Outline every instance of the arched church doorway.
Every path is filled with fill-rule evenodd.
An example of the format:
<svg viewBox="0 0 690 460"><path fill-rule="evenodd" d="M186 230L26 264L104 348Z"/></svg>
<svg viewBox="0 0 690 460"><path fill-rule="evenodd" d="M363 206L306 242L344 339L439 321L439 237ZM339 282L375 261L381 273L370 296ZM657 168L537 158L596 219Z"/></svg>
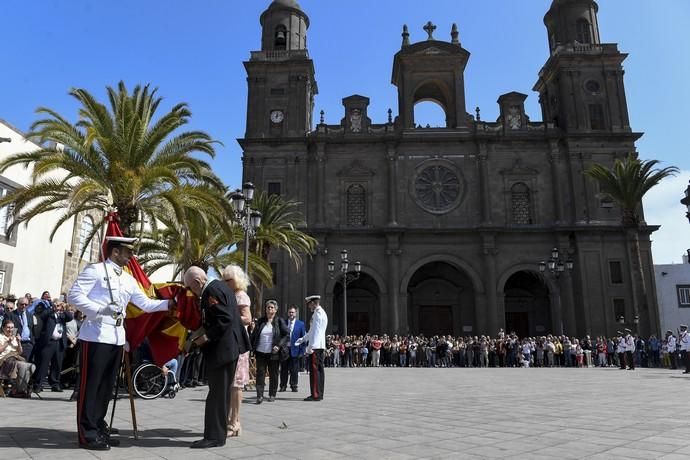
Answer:
<svg viewBox="0 0 690 460"><path fill-rule="evenodd" d="M504 288L506 332L514 332L520 337L542 335L554 332L551 328L551 309L548 288L539 274L531 271L518 271L507 280Z"/></svg>
<svg viewBox="0 0 690 460"><path fill-rule="evenodd" d="M379 334L383 332L379 330L380 320L380 291L377 283L371 276L361 271L360 278L347 282L347 335L363 335L367 333ZM343 330L344 312L344 303L343 286L342 281L335 284L333 291L333 332L341 334Z"/></svg>
<svg viewBox="0 0 690 460"><path fill-rule="evenodd" d="M417 270L411 278L407 288L408 296L408 313L409 329L411 333L416 334L422 333L426 336L441 335L452 335L456 336L471 332L475 324L475 301L474 288L471 281L465 273L449 263L443 262L433 262L424 265Z"/></svg>

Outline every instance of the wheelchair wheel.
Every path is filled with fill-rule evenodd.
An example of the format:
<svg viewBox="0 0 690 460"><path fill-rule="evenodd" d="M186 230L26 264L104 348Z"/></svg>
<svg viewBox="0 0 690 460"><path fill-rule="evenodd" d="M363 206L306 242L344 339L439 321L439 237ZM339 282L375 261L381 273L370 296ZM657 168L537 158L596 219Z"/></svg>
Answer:
<svg viewBox="0 0 690 460"><path fill-rule="evenodd" d="M175 390L171 390L167 395L169 399L174 399L177 393Z"/></svg>
<svg viewBox="0 0 690 460"><path fill-rule="evenodd" d="M150 363L139 366L135 371L133 377L133 384L135 393L143 399L154 399L162 395L166 387L166 377L161 368L153 364Z"/></svg>

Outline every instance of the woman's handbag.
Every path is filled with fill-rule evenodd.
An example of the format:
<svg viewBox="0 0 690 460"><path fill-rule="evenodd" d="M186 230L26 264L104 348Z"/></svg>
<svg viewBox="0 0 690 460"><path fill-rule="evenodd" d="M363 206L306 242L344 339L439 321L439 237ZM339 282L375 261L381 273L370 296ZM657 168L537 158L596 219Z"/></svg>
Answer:
<svg viewBox="0 0 690 460"><path fill-rule="evenodd" d="M289 359L290 355L290 350L288 345L284 345L280 348L279 352L280 356L280 362L285 361Z"/></svg>

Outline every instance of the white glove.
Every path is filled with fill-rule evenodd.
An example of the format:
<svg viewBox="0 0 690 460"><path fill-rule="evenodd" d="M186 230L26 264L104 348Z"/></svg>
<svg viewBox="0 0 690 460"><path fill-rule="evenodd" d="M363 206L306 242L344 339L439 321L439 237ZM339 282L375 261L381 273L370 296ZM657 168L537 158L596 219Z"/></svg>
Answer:
<svg viewBox="0 0 690 460"><path fill-rule="evenodd" d="M309 345L306 347L305 354L310 355L313 353L313 349L311 345Z"/></svg>
<svg viewBox="0 0 690 460"><path fill-rule="evenodd" d="M125 352L129 352L130 350L130 345L128 341L126 341L124 345L124 350Z"/></svg>
<svg viewBox="0 0 690 460"><path fill-rule="evenodd" d="M113 303L110 303L105 306L100 308L98 312L98 314L104 316L113 317L113 318L118 315L121 314L121 310L119 306L118 305Z"/></svg>
<svg viewBox="0 0 690 460"><path fill-rule="evenodd" d="M304 341L305 337L300 337L294 342L294 346L300 346Z"/></svg>

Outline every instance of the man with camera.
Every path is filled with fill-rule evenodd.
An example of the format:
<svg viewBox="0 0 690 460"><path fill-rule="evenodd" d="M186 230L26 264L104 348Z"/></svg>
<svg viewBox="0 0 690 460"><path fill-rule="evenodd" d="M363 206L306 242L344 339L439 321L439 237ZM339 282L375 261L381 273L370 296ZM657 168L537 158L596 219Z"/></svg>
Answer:
<svg viewBox="0 0 690 460"><path fill-rule="evenodd" d="M60 383L60 376L62 369L62 361L67 342L65 331L67 322L73 320L73 313L65 312L63 306L55 306L51 300L49 291L45 291L40 302L36 307L34 315L40 322L40 330L35 339L34 359L36 366L36 370L33 376L34 387L33 392L42 392L42 383L49 371L48 379L53 392L63 392Z"/></svg>

